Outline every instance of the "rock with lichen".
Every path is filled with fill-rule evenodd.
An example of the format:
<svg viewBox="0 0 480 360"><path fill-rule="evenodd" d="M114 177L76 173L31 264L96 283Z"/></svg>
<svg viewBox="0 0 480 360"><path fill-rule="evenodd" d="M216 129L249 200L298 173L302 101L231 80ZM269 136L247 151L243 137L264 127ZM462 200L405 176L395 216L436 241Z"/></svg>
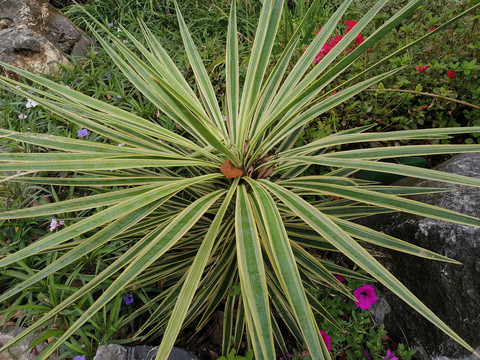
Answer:
<svg viewBox="0 0 480 360"><path fill-rule="evenodd" d="M34 72L51 74L56 72L60 65L66 65L70 63L68 57L72 56L81 57L85 56L94 44L93 40L57 10L47 0L0 0L0 61ZM0 73L5 74L7 71L0 69Z"/></svg>

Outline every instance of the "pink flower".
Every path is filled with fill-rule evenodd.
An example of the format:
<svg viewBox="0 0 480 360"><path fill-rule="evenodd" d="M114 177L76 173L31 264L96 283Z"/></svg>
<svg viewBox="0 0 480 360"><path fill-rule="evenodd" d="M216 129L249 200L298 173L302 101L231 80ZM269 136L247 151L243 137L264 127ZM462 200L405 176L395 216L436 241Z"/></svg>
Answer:
<svg viewBox="0 0 480 360"><path fill-rule="evenodd" d="M390 349L388 347L384 360L398 360L398 359Z"/></svg>
<svg viewBox="0 0 480 360"><path fill-rule="evenodd" d="M361 308L362 309L369 309L373 304L377 302L377 298L374 292L374 288L367 284L357 289L353 292L354 297L358 300L358 302L354 302L356 306Z"/></svg>
<svg viewBox="0 0 480 360"><path fill-rule="evenodd" d="M336 277L338 281L343 282L345 281L345 278L343 276L339 275L335 275L337 274L333 275L335 276L335 279Z"/></svg>
<svg viewBox="0 0 480 360"><path fill-rule="evenodd" d="M418 65L414 67L415 69L421 73L425 72L430 66L424 65L420 67Z"/></svg>
<svg viewBox="0 0 480 360"><path fill-rule="evenodd" d="M456 74L454 70L449 70L447 73L447 75L448 77L453 79L454 77L455 79Z"/></svg>
<svg viewBox="0 0 480 360"><path fill-rule="evenodd" d="M327 348L328 352L331 352L331 345L330 343L331 337L326 334L324 330L320 330L321 335L324 342Z"/></svg>
<svg viewBox="0 0 480 360"><path fill-rule="evenodd" d="M55 218L51 220L50 226L50 230L51 232L55 230L57 228L63 225L64 225L64 221L57 222L57 221Z"/></svg>

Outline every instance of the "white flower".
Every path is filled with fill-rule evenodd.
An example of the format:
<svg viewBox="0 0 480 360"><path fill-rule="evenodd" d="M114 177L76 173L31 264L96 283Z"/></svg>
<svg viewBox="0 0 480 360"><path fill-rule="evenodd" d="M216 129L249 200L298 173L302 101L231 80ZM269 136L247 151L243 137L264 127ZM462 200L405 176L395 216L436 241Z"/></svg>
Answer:
<svg viewBox="0 0 480 360"><path fill-rule="evenodd" d="M34 101L30 99L27 99L27 104L25 105L26 107L27 108L35 107L39 104Z"/></svg>
<svg viewBox="0 0 480 360"><path fill-rule="evenodd" d="M18 117L19 119L23 120L27 118L27 115L23 114L19 114Z"/></svg>

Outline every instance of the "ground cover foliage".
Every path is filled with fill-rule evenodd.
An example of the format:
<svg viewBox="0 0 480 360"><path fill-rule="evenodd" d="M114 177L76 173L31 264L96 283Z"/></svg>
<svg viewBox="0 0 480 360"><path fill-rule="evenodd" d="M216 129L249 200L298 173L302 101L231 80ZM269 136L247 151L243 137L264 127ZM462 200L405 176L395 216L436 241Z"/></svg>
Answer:
<svg viewBox="0 0 480 360"><path fill-rule="evenodd" d="M288 353L282 332L287 328L300 345L307 344L312 359L330 358L318 325L346 330L317 297L330 287L338 298L353 302L352 289L345 286L333 274L352 279L380 281L467 348L472 349L388 273L357 241L368 241L401 251L448 262L452 260L354 224L350 220L373 213L401 210L478 227L476 219L406 200L402 195L435 190L380 187L351 177L359 168L477 186L479 180L375 161L379 159L480 150L477 145L387 146L381 149L345 150L351 145L372 142L393 145L408 141L448 142L446 135L467 136L474 144L479 128L453 128L385 133L372 132L370 127L350 129L351 122L336 125L312 138L310 124L326 114L335 121L336 111L352 112L352 102L373 84L387 84L409 70L424 74L414 69L384 71L382 65L366 74L367 55L386 47L374 44L385 40L388 28L399 32L400 22L414 12L420 1L412 1L394 18L376 14L387 1L348 14L350 0L336 7L317 2L311 7L266 0L262 11L258 3L239 2L238 10L225 4L204 8L215 16L192 14L187 27L179 13L188 17L194 6L159 6L149 1L126 8L124 18L114 17L114 7L92 2L84 6L97 21L98 40L104 49L58 78L47 79L20 71L31 83L2 80L17 98L2 91L2 146L22 152L2 154L3 186L4 198L2 218L2 302L8 304L4 319L18 318L16 325L33 323L29 332L39 331L39 341L50 340L43 357L61 347L64 358L74 354L92 355L97 345L113 339L124 343L164 334L158 358L165 358L183 325L194 321L200 329L219 305L224 306L223 353L246 341L260 359ZM359 22L317 65L311 65L330 35L345 31L343 21L355 18ZM312 256L315 251L341 252L367 272L361 273ZM66 12L79 21L88 15L73 7ZM315 166L324 169L322 175L304 175ZM162 28L161 43L150 30ZM365 38L363 44L352 45L360 32ZM400 54L393 57L389 69L397 67ZM41 105L24 108L26 98ZM323 137L343 126L345 132ZM181 26L170 25L177 15Z"/></svg>

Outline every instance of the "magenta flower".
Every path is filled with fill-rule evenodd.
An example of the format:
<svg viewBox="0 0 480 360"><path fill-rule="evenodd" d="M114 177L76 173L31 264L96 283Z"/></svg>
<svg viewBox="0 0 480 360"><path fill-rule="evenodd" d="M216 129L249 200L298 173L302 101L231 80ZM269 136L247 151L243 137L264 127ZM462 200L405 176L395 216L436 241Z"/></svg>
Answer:
<svg viewBox="0 0 480 360"><path fill-rule="evenodd" d="M80 130L77 130L77 133L78 137L82 138L87 136L89 135L89 131L86 129L84 128Z"/></svg>
<svg viewBox="0 0 480 360"><path fill-rule="evenodd" d="M51 232L57 228L63 225L64 225L64 221L62 219L59 223L55 218L51 220L50 226L50 230Z"/></svg>
<svg viewBox="0 0 480 360"><path fill-rule="evenodd" d="M76 356L72 359L75 360L86 360L86 356L84 355L80 356Z"/></svg>
<svg viewBox="0 0 480 360"><path fill-rule="evenodd" d="M324 330L320 330L320 333L325 344L327 348L328 352L331 352L331 345L330 343L331 337L326 334Z"/></svg>
<svg viewBox="0 0 480 360"><path fill-rule="evenodd" d="M337 280L343 283L345 280L345 279L342 275L338 275L334 274L335 278L337 278Z"/></svg>
<svg viewBox="0 0 480 360"><path fill-rule="evenodd" d="M385 356L384 360L398 360L398 356L397 358L392 351L388 348Z"/></svg>
<svg viewBox="0 0 480 360"><path fill-rule="evenodd" d="M358 302L354 302L356 306L361 308L362 309L369 309L373 304L377 302L377 298L374 292L374 288L367 284L357 289L353 292L354 297L358 300Z"/></svg>
<svg viewBox="0 0 480 360"><path fill-rule="evenodd" d="M420 67L418 65L414 67L415 69L421 73L425 72L430 66L424 65Z"/></svg>
<svg viewBox="0 0 480 360"><path fill-rule="evenodd" d="M132 295L128 294L129 295L126 295L123 299L126 305L129 305L133 303L134 301L134 299Z"/></svg>

